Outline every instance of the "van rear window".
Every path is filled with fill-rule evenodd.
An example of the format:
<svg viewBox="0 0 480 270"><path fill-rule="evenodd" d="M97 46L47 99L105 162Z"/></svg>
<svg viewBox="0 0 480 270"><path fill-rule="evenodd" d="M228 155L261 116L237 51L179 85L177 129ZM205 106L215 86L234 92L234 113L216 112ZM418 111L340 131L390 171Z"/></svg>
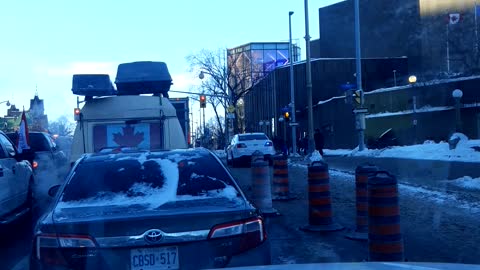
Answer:
<svg viewBox="0 0 480 270"><path fill-rule="evenodd" d="M158 123L119 124L98 124L93 127L93 140L94 152L98 152L105 148L128 147L133 147L133 148L153 150L163 149L163 128L162 124L158 122Z"/></svg>

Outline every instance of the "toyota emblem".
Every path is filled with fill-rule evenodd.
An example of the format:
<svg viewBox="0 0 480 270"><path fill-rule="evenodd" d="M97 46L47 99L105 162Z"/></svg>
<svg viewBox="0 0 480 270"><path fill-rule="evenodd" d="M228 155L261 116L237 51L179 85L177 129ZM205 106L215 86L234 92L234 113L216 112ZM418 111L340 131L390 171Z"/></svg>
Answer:
<svg viewBox="0 0 480 270"><path fill-rule="evenodd" d="M157 243L161 240L163 235L161 230L157 229L152 229L145 232L144 237L145 241L152 244Z"/></svg>

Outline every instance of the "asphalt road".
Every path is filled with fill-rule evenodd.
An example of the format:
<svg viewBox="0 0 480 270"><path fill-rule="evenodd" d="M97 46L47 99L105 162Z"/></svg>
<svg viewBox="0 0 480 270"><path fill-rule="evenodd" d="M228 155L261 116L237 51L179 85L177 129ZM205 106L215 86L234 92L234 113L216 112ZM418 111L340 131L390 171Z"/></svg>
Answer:
<svg viewBox="0 0 480 270"><path fill-rule="evenodd" d="M480 203L473 197L466 197L459 192L433 190L408 185L399 184L400 195L401 223L405 249L405 256L408 261L429 262L447 262L480 264L480 215ZM298 228L308 224L307 179L307 167L300 165L291 165L289 168L290 192L297 197L295 200L272 203L281 215L267 218L267 232L272 244L272 263L277 264L331 262L355 262L367 260L368 256L367 243L350 240L344 237L346 230L330 233L307 233ZM28 269L28 257L30 253L32 238L31 224L24 219L2 230L0 241L0 260L2 269ZM354 175L330 169L331 190L335 222L347 228L354 228L355 216ZM251 198L251 168L236 168L230 169L247 196Z"/></svg>
<svg viewBox="0 0 480 270"><path fill-rule="evenodd" d="M408 261L429 262L449 262L475 264L480 264L480 250L477 245L480 241L480 205L474 197L466 197L461 193L433 190L403 184L399 184L399 191L402 231L404 240L405 256ZM367 260L368 256L367 243L349 240L344 237L346 231L326 233L307 233L298 229L308 223L307 182L307 166L294 165L289 167L290 192L297 196L297 200L285 202L274 202L273 206L280 212L281 216L269 218L268 223L268 230L269 236L272 241L272 263L357 262ZM330 170L330 175L332 202L335 222L347 228L355 228L355 210L354 175L340 171ZM251 173L249 168L231 169L247 196L251 196Z"/></svg>
<svg viewBox="0 0 480 270"><path fill-rule="evenodd" d="M1 229L0 232L0 269L6 269L19 270L28 269L27 258L29 255L31 250L32 236L32 221L26 218L22 218L15 223Z"/></svg>

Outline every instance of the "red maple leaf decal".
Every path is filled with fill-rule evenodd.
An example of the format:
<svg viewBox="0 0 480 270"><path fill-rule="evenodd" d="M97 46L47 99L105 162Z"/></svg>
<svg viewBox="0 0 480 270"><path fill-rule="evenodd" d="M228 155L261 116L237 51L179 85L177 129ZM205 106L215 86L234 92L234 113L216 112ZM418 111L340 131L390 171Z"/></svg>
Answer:
<svg viewBox="0 0 480 270"><path fill-rule="evenodd" d="M128 147L137 147L143 140L144 142L144 134L143 132L139 132L133 133L135 132L135 128L130 126L130 125L125 126L127 127L122 127L123 133L124 134L118 133L114 133L113 136L113 141L119 145L119 146Z"/></svg>

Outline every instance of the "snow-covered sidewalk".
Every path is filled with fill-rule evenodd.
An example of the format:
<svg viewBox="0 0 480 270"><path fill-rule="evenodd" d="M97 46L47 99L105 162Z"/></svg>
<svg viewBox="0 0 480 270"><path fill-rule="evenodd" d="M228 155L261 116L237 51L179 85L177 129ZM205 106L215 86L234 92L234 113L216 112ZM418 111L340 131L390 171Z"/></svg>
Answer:
<svg viewBox="0 0 480 270"><path fill-rule="evenodd" d="M367 149L363 151L358 151L358 148L353 150L341 149L331 150L327 149L324 151L326 156L354 156L377 157L389 157L413 159L430 160L455 161L472 162L480 162L480 140L461 140L457 145L456 149L450 150L448 142L435 143L427 140L424 144L422 144L407 146L396 146L383 149Z"/></svg>

